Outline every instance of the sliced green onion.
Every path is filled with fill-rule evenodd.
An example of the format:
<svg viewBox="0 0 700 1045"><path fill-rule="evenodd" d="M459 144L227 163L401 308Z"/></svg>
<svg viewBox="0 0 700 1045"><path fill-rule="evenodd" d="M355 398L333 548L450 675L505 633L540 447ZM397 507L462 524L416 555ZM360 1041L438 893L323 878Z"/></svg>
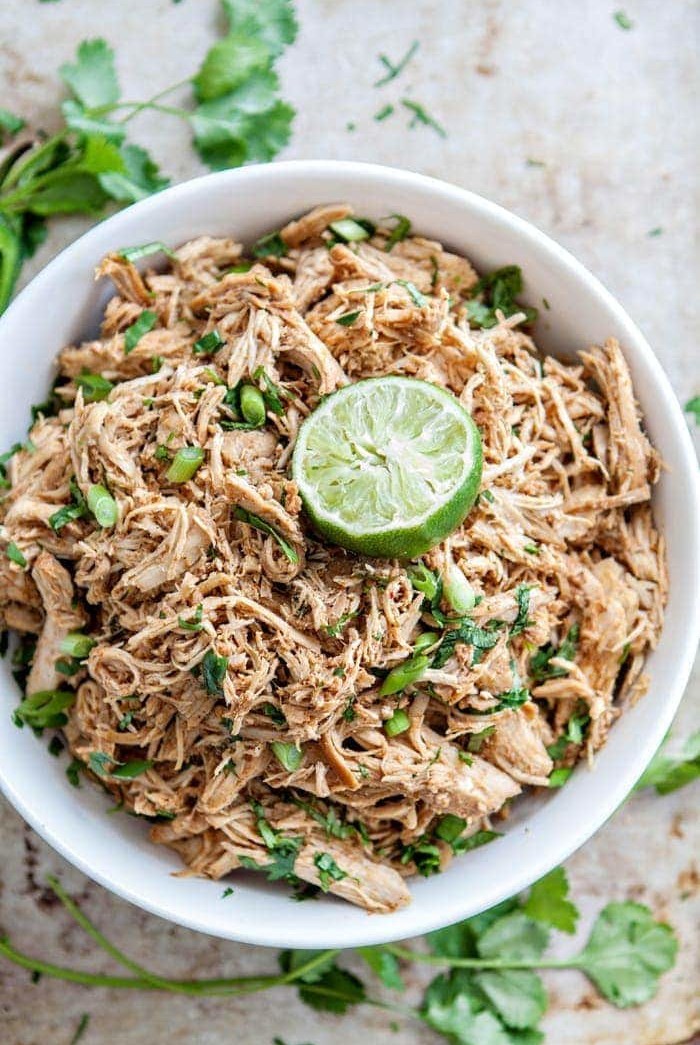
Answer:
<svg viewBox="0 0 700 1045"><path fill-rule="evenodd" d="M111 391L115 387L113 383L101 375L84 371L74 379L77 386L83 390L83 396L86 403L96 402L106 399Z"/></svg>
<svg viewBox="0 0 700 1045"><path fill-rule="evenodd" d="M423 633L418 636L414 644L414 654L420 654L437 643L440 638L439 634L435 632L429 631Z"/></svg>
<svg viewBox="0 0 700 1045"><path fill-rule="evenodd" d="M204 459L204 452L202 448L194 446L186 446L179 449L166 473L167 480L174 483L183 483L188 481L194 476Z"/></svg>
<svg viewBox="0 0 700 1045"><path fill-rule="evenodd" d="M117 252L119 256L130 262L133 262L147 256L160 252L164 253L172 259L177 260L177 255L168 247L160 241L155 241L143 245L123 248Z"/></svg>
<svg viewBox="0 0 700 1045"><path fill-rule="evenodd" d="M158 319L157 314L151 310L143 310L135 322L124 331L124 351L127 356L133 350L144 335L153 329Z"/></svg>
<svg viewBox="0 0 700 1045"><path fill-rule="evenodd" d="M553 770L548 779L548 786L551 788L560 788L567 782L573 771L573 769L569 767L564 767Z"/></svg>
<svg viewBox="0 0 700 1045"><path fill-rule="evenodd" d="M6 548L6 554L8 559L23 569L27 566L27 561L26 559L15 542L9 542Z"/></svg>
<svg viewBox="0 0 700 1045"><path fill-rule="evenodd" d="M225 342L222 337L216 329L214 329L195 342L193 347L193 351L195 355L208 354L214 354Z"/></svg>
<svg viewBox="0 0 700 1045"><path fill-rule="evenodd" d="M104 486L97 484L92 484L88 490L87 499L87 504L90 511L99 525L104 528L112 527L116 524L119 514L116 501Z"/></svg>
<svg viewBox="0 0 700 1045"><path fill-rule="evenodd" d="M111 771L111 777L119 779L131 779L137 777L151 768L153 764L153 760L131 760L119 765Z"/></svg>
<svg viewBox="0 0 700 1045"><path fill-rule="evenodd" d="M379 691L380 696L391 695L401 691L409 685L414 683L420 678L430 665L430 658L423 654L419 654L408 659L398 666L390 671L384 680Z"/></svg>
<svg viewBox="0 0 700 1045"><path fill-rule="evenodd" d="M293 772L297 770L301 764L303 755L301 750L296 744L275 741L270 744L271 749L282 766L289 772Z"/></svg>
<svg viewBox="0 0 700 1045"><path fill-rule="evenodd" d="M395 219L396 223L388 238L384 248L385 252L390 252L397 243L403 241L409 234L411 230L411 221L405 216L397 214L393 214L389 216Z"/></svg>
<svg viewBox="0 0 700 1045"><path fill-rule="evenodd" d="M393 737L407 731L410 727L410 720L406 712L402 709L397 709L389 719L384 722L383 726L386 736Z"/></svg>
<svg viewBox="0 0 700 1045"><path fill-rule="evenodd" d="M85 659L97 642L89 636L79 632L70 632L60 641L59 650L62 654L81 660Z"/></svg>
<svg viewBox="0 0 700 1045"><path fill-rule="evenodd" d="M355 242L368 239L371 233L367 228L352 218L345 218L331 223L329 227L335 234L340 239L345 242Z"/></svg>
<svg viewBox="0 0 700 1045"><path fill-rule="evenodd" d="M466 579L462 571L454 562L450 561L447 567L443 585L443 593L445 598L455 612L460 615L464 615L473 609L476 603L476 595Z"/></svg>
<svg viewBox="0 0 700 1045"><path fill-rule="evenodd" d="M260 427L265 423L266 415L265 401L262 392L256 387L252 385L246 384L240 388L240 409L245 421L256 427Z"/></svg>
<svg viewBox="0 0 700 1045"><path fill-rule="evenodd" d="M437 575L430 570L424 563L421 562L408 568L408 576L413 588L417 591L425 595L428 600L432 602L438 593L439 589L439 579Z"/></svg>

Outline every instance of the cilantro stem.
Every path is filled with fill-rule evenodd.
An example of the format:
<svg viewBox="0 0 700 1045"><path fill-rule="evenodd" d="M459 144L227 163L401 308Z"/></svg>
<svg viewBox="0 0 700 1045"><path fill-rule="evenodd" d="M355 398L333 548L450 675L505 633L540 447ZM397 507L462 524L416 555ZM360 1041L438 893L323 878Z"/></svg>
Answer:
<svg viewBox="0 0 700 1045"><path fill-rule="evenodd" d="M58 880L53 876L49 876L47 880L51 889L80 927L108 954L120 964L153 984L164 989L173 989L171 984L167 981L155 976L143 967L126 956L104 936L92 923L78 906L66 893Z"/></svg>
<svg viewBox="0 0 700 1045"><path fill-rule="evenodd" d="M187 77L158 92L145 101L136 103L126 102L116 108L124 106L133 106L133 111L118 122L122 123L126 123L143 110L151 107L162 98L176 90L191 83L191 78Z"/></svg>
<svg viewBox="0 0 700 1045"><path fill-rule="evenodd" d="M393 944L386 944L384 950L398 958L430 965L455 968L480 969L508 969L519 970L553 968L580 968L575 958L569 960L539 959L532 961L515 961L507 959L463 958L455 958L419 952Z"/></svg>
<svg viewBox="0 0 700 1045"><path fill-rule="evenodd" d="M340 951L324 951L293 971L283 975L266 975L225 979L180 980L157 978L143 969L144 976L126 977L91 973L49 963L26 955L14 948L5 936L0 939L0 955L26 969L59 979L91 986L99 986L126 989L163 990L184 994L206 996L231 996L248 994L280 986L290 985L337 955ZM141 969L107 941L96 929L89 934L121 964L129 963L131 969ZM81 927L90 932L82 920ZM74 911L69 909L75 918Z"/></svg>

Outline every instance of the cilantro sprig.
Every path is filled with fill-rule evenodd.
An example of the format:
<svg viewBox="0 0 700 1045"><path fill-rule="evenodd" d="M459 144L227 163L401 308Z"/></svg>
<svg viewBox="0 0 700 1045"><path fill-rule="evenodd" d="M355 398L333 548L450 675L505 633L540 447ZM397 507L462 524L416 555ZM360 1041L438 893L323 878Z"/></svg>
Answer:
<svg viewBox="0 0 700 1045"><path fill-rule="evenodd" d="M535 884L526 897L514 897L479 915L427 935L428 951L393 944L359 948L358 954L387 990L404 991L401 963L418 963L443 969L429 984L417 1009L373 997L361 979L338 963L338 950L286 950L279 955L280 973L221 979L178 980L158 976L126 955L103 935L55 878L48 878L49 887L77 923L128 975L105 974L63 967L23 954L5 936L0 941L0 957L35 973L90 986L167 992L201 997L242 995L284 986L298 989L300 1000L317 1011L341 1015L357 1004L369 1004L422 1022L447 1040L462 1045L520 1045L543 1041L539 1024L549 1001L539 970L575 969L585 973L604 998L620 1009L644 1003L656 993L661 976L674 965L678 943L670 926L655 920L649 908L634 902L609 902L596 917L584 948L566 958L546 957L552 929L573 934L580 914L570 898L567 876L559 867ZM258 827L272 861L267 874L294 880L293 862L301 840L286 838L268 824L260 807L254 807ZM314 860L319 874L328 875L327 884L344 876L331 854L319 852Z"/></svg>
<svg viewBox="0 0 700 1045"><path fill-rule="evenodd" d="M272 159L288 142L295 110L279 98L279 82L274 65L284 49L294 41L298 29L292 0L268 0L264 5L248 0L222 0L227 33L209 49L195 74L138 103L122 100L112 47L102 38L81 41L73 61L63 65L58 72L69 93L60 106L64 125L49 138L38 133L29 148L24 140L13 145L11 140L25 125L22 117L0 109L0 134L11 139L0 170L0 313L7 307L22 265L46 235L45 219L68 213L99 214L112 203L126 204L140 200L170 184L147 149L126 139L132 119L147 110L184 121L191 130L194 150L213 171ZM189 107L168 103L167 97L188 84L194 97Z"/></svg>

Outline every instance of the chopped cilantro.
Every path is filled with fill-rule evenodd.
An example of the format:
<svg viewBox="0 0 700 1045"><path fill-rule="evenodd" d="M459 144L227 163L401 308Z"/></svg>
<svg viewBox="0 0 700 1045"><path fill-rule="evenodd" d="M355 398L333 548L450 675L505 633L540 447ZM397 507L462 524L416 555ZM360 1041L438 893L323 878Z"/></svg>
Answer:
<svg viewBox="0 0 700 1045"><path fill-rule="evenodd" d="M197 606L193 615L188 619L178 616L178 626L183 629L188 631L197 632L202 629L203 606L201 603Z"/></svg>
<svg viewBox="0 0 700 1045"><path fill-rule="evenodd" d="M279 232L272 232L260 238L253 246L251 252L255 258L276 257L282 257L287 255L288 251L287 246L280 236Z"/></svg>
<svg viewBox="0 0 700 1045"><path fill-rule="evenodd" d="M480 279L471 290L472 297L467 303L467 314L472 324L477 327L488 328L495 326L498 321L496 315L497 310L507 317L519 312L525 313L525 323L533 323L537 316L536 309L520 305L516 299L523 289L522 272L518 266L510 265L496 270Z"/></svg>
<svg viewBox="0 0 700 1045"><path fill-rule="evenodd" d="M319 852L314 855L313 862L317 869L318 873L319 884L323 892L328 892L333 881L339 881L348 877L348 874L338 866L334 859L326 852Z"/></svg>
<svg viewBox="0 0 700 1045"><path fill-rule="evenodd" d="M303 753L300 747L293 743L287 743L280 741L272 741L270 746L275 756L279 762L286 771L291 773L296 771L300 767L303 757Z"/></svg>
<svg viewBox="0 0 700 1045"><path fill-rule="evenodd" d="M268 702L262 705L262 711L274 724L280 727L283 727L287 725L287 720L282 710L272 703Z"/></svg>
<svg viewBox="0 0 700 1045"><path fill-rule="evenodd" d="M357 310L342 314L342 315L336 318L335 322L342 326L352 326L361 314L362 310Z"/></svg>
<svg viewBox="0 0 700 1045"><path fill-rule="evenodd" d="M568 673L566 668L551 665L551 659L558 658L573 661L575 657L579 636L580 627L578 623L574 623L568 630L564 639L558 648L549 643L542 647L531 657L529 665L529 674L534 681L541 682L552 678L565 677Z"/></svg>
<svg viewBox="0 0 700 1045"><path fill-rule="evenodd" d="M229 659L227 656L218 656L213 649L209 649L201 662L201 675L205 690L212 696L223 696L223 684L227 671Z"/></svg>

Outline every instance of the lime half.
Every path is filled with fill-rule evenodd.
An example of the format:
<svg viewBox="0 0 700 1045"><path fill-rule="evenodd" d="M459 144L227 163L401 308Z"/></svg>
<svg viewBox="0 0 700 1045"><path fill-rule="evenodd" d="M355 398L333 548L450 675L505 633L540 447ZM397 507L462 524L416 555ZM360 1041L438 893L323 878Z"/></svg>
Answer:
<svg viewBox="0 0 700 1045"><path fill-rule="evenodd" d="M367 379L346 386L326 397L301 426L293 455L292 472L306 510L317 531L329 541L366 556L414 558L441 541L462 522L478 494L482 468L481 436L471 417L450 392L426 382L408 377L391 376Z"/></svg>

